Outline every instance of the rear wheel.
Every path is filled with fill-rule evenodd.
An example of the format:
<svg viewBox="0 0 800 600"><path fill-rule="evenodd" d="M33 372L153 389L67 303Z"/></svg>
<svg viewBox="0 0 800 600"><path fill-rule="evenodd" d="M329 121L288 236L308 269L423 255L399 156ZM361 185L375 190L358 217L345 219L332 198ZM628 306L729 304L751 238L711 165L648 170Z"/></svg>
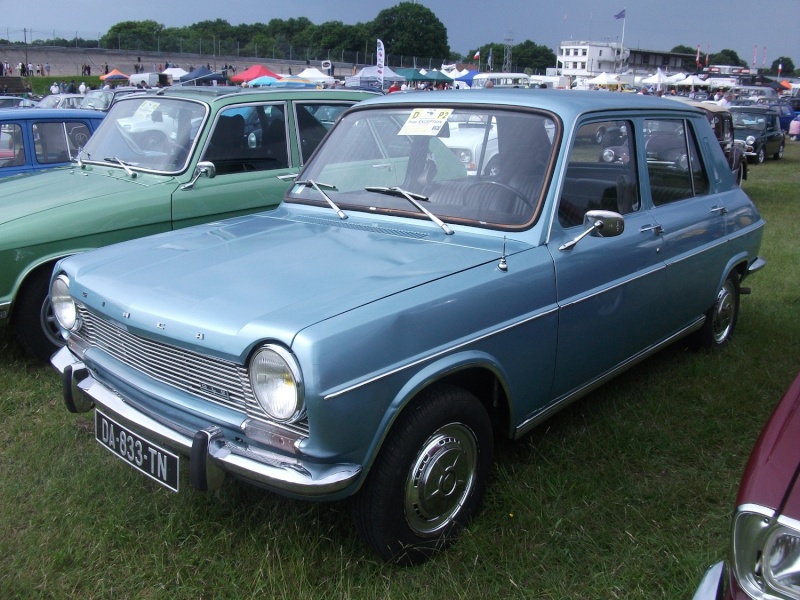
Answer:
<svg viewBox="0 0 800 600"><path fill-rule="evenodd" d="M51 356L65 344L58 328L49 300L50 269L42 268L27 279L14 301L14 309L12 317L12 324L16 339L27 352L44 362L48 362Z"/></svg>
<svg viewBox="0 0 800 600"><path fill-rule="evenodd" d="M773 159L778 160L782 158L784 153L784 145L782 142L777 152L773 155Z"/></svg>
<svg viewBox="0 0 800 600"><path fill-rule="evenodd" d="M454 542L480 507L492 463L493 439L491 424L484 408L476 397L454 386L439 386L422 393L400 416L390 432L361 490L354 499L353 508L356 525L362 538L382 559L405 565L421 563Z"/></svg>
<svg viewBox="0 0 800 600"><path fill-rule="evenodd" d="M734 332L738 316L740 301L740 290L738 274L731 272L726 278L719 290L714 305L707 311L705 322L701 330L697 332L697 339L701 347L711 350L723 348L728 344Z"/></svg>

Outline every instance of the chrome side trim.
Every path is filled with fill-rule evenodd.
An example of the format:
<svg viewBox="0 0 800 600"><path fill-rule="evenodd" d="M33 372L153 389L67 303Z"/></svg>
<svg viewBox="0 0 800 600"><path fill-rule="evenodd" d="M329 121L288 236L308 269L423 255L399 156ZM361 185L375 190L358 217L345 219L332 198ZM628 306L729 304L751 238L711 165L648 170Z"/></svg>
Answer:
<svg viewBox="0 0 800 600"><path fill-rule="evenodd" d="M370 384L381 379L392 375L460 349L476 342L519 326L538 319L558 311L558 306L552 308L528 317L518 321L476 337L443 349L437 352L430 354L389 371L380 374L365 380L324 396L324 400L330 400L359 388Z"/></svg>
<svg viewBox="0 0 800 600"><path fill-rule="evenodd" d="M649 357L679 339L701 328L705 320L705 316L697 319L688 326L657 344L652 346L629 358L610 370L571 392L557 399L545 407L535 412L514 429L514 438L518 438L527 433L537 425L565 407L599 387L619 374Z"/></svg>
<svg viewBox="0 0 800 600"><path fill-rule="evenodd" d="M636 276L608 287L604 287L601 289L589 294L581 296L560 304L560 308L566 308L580 303L628 284L639 279L649 276L667 268L665 264L661 263L656 267Z"/></svg>

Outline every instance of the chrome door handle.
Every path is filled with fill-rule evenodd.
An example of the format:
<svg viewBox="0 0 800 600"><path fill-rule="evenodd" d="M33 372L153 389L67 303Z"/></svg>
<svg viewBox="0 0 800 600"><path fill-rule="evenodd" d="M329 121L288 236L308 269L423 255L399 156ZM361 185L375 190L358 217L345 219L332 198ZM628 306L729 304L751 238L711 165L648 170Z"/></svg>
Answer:
<svg viewBox="0 0 800 600"><path fill-rule="evenodd" d="M715 206L711 208L710 212L714 213L718 213L721 215L727 214L727 209L723 206Z"/></svg>
<svg viewBox="0 0 800 600"><path fill-rule="evenodd" d="M663 229L661 225L658 224L654 225L647 225L640 228L640 232L645 233L643 232L653 231L655 235L659 235L663 234Z"/></svg>

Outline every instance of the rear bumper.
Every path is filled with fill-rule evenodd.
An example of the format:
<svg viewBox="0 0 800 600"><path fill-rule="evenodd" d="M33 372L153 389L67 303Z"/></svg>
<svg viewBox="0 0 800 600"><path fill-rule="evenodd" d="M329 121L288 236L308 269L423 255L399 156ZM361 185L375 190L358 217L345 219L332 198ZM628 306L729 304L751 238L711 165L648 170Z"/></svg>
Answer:
<svg viewBox="0 0 800 600"><path fill-rule="evenodd" d="M72 412L85 412L95 406L127 428L151 441L165 446L190 459L190 478L193 488L203 491L216 489L222 482L226 473L263 487L298 498L322 498L335 495L351 485L361 473L361 465L347 463L321 464L290 457L238 440L227 439L221 429L212 424L195 432L137 406L114 390L95 379L81 361L76 359L66 346L53 356L51 363L62 375L65 405Z"/></svg>

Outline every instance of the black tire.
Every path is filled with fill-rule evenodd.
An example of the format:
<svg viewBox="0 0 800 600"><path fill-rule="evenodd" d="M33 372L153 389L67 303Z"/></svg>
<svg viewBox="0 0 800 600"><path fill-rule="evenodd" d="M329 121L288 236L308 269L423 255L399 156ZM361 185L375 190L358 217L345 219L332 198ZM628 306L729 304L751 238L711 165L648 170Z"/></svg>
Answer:
<svg viewBox="0 0 800 600"><path fill-rule="evenodd" d="M484 170L484 176L494 179L500 175L500 166L498 157L494 155L490 160Z"/></svg>
<svg viewBox="0 0 800 600"><path fill-rule="evenodd" d="M757 150L756 155L756 161L759 165L760 164L764 163L766 159L766 155L765 148L766 147L762 146Z"/></svg>
<svg viewBox="0 0 800 600"><path fill-rule="evenodd" d="M49 362L51 356L64 345L64 341L60 334L49 300L49 286L51 270L47 268L41 268L28 277L14 301L14 307L11 322L15 336L21 346L31 355L44 362Z"/></svg>
<svg viewBox="0 0 800 600"><path fill-rule="evenodd" d="M784 145L782 142L777 152L773 155L773 160L778 160L782 158L784 153Z"/></svg>
<svg viewBox="0 0 800 600"><path fill-rule="evenodd" d="M594 135L594 141L597 145L602 144L606 131L605 127L599 126Z"/></svg>
<svg viewBox="0 0 800 600"><path fill-rule="evenodd" d="M493 459L493 435L489 417L478 399L462 389L451 386L437 386L426 391L404 410L392 428L362 488L353 500L353 512L358 532L367 545L383 559L402 565L419 564L453 543L480 508Z"/></svg>
<svg viewBox="0 0 800 600"><path fill-rule="evenodd" d="M741 163L735 173L735 177L737 185L741 187L744 180L745 168L745 164Z"/></svg>
<svg viewBox="0 0 800 600"><path fill-rule="evenodd" d="M701 348L714 351L725 347L729 342L734 332L738 317L740 302L740 288L738 275L733 271L726 278L719 290L713 306L707 311L705 323L697 333L697 340Z"/></svg>

